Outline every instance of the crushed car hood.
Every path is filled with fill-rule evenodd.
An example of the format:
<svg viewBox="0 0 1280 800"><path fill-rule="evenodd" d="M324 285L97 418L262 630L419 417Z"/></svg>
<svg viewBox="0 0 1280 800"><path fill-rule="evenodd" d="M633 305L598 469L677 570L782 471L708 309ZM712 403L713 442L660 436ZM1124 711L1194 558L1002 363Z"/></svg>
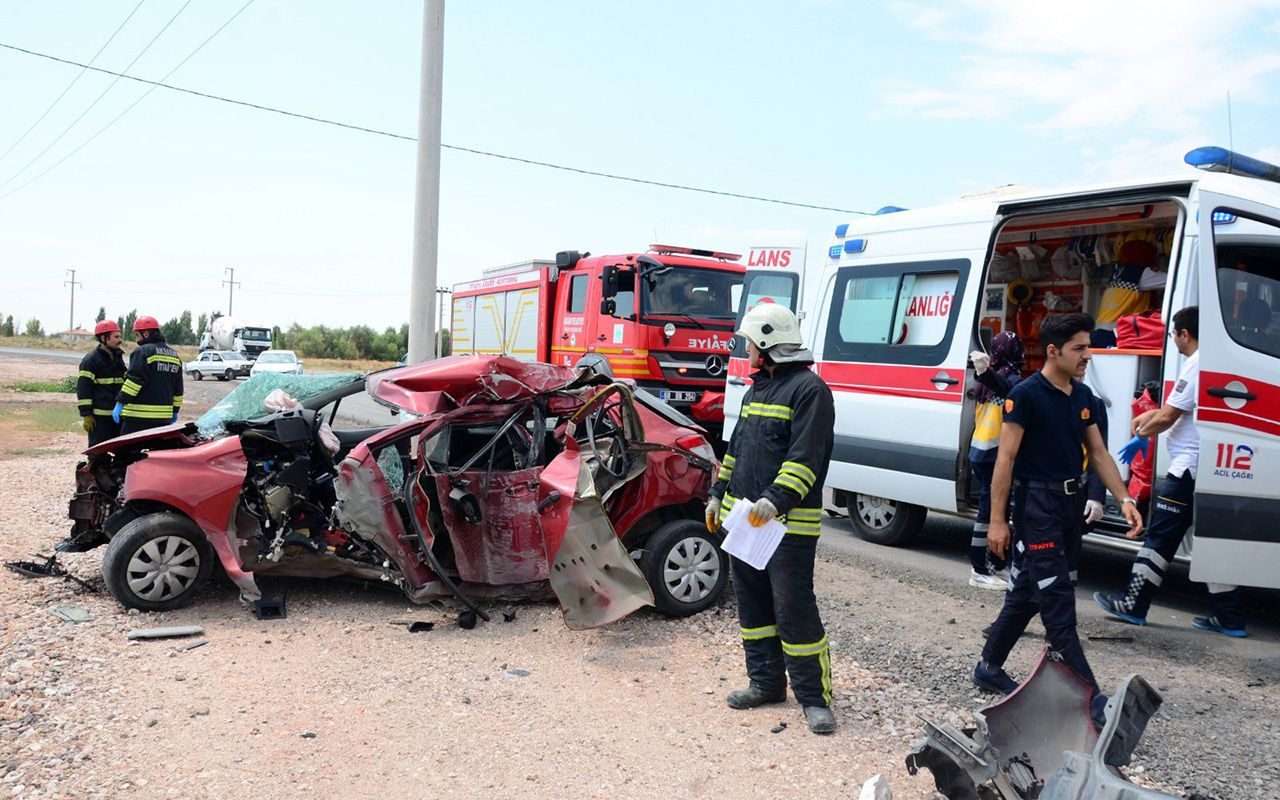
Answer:
<svg viewBox="0 0 1280 800"><path fill-rule="evenodd" d="M569 387L579 380L578 374L567 368L542 363L524 362L501 356L453 356L405 367L370 374L367 379L367 391L381 402L411 413L421 415L436 413L451 405L466 405L474 401L513 402Z"/></svg>

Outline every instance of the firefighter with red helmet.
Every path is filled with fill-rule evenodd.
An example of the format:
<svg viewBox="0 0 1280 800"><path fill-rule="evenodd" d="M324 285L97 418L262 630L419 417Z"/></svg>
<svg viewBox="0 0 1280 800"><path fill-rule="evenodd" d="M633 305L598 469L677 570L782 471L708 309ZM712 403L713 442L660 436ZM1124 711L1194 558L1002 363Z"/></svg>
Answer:
<svg viewBox="0 0 1280 800"><path fill-rule="evenodd" d="M128 371L115 401L112 417L121 424L121 433L126 434L176 423L183 398L182 361L176 352L168 346L154 317L144 316L134 321L133 330L139 347L131 354Z"/></svg>
<svg viewBox="0 0 1280 800"><path fill-rule="evenodd" d="M76 388L79 410L90 447L119 435L119 423L112 418L112 410L115 398L123 382L126 371L122 350L122 338L118 324L110 319L97 322L94 332L99 344L94 350L84 356L79 366Z"/></svg>

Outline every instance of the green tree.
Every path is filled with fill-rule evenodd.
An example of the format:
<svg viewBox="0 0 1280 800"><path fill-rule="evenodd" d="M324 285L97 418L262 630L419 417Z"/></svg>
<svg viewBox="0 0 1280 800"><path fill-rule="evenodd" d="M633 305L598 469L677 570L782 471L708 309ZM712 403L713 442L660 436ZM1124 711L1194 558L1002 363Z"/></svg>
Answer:
<svg viewBox="0 0 1280 800"><path fill-rule="evenodd" d="M451 336L451 331L448 329L441 329L438 333L438 354L442 357L451 355L451 349L452 345Z"/></svg>
<svg viewBox="0 0 1280 800"><path fill-rule="evenodd" d="M5 318L2 326L0 326L0 335L11 337L15 335L14 317L10 314Z"/></svg>
<svg viewBox="0 0 1280 800"><path fill-rule="evenodd" d="M100 306L99 310L95 318L95 322L101 322L105 320L107 315L106 314L105 307Z"/></svg>
<svg viewBox="0 0 1280 800"><path fill-rule="evenodd" d="M198 322L196 332L199 335L208 331L208 322L209 324L208 314L202 312L198 318Z"/></svg>
<svg viewBox="0 0 1280 800"><path fill-rule="evenodd" d="M131 309L126 316L117 321L120 325L123 338L127 341L132 340L133 334L133 325L138 316L136 309Z"/></svg>
<svg viewBox="0 0 1280 800"><path fill-rule="evenodd" d="M45 336L45 332L39 320L34 318L27 322L23 332L25 336L42 338Z"/></svg>
<svg viewBox="0 0 1280 800"><path fill-rule="evenodd" d="M174 318L162 324L161 332L167 342L172 345L187 345L194 344L196 340L191 328L191 314L190 310L184 310L178 318Z"/></svg>

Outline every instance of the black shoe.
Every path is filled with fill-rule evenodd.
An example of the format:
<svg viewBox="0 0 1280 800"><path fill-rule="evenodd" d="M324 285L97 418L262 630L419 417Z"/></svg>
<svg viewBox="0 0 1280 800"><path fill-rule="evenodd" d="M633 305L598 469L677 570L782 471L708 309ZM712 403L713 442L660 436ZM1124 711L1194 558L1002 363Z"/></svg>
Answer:
<svg viewBox="0 0 1280 800"><path fill-rule="evenodd" d="M786 688L776 692L767 692L751 684L747 688L731 691L726 698L727 704L732 708L740 710L755 708L767 704L781 703L786 700Z"/></svg>
<svg viewBox="0 0 1280 800"><path fill-rule="evenodd" d="M824 735L833 733L836 729L836 718L829 707L813 706L804 706L803 711L810 731L815 734Z"/></svg>
<svg viewBox="0 0 1280 800"><path fill-rule="evenodd" d="M1106 723L1106 706L1110 698L1105 694L1098 692L1092 698L1090 704L1090 716L1093 722L1100 732Z"/></svg>
<svg viewBox="0 0 1280 800"><path fill-rule="evenodd" d="M976 664L972 677L973 683L983 690L1004 695L1010 694L1018 688L1019 684L1009 677L1003 669L991 666L984 661L980 661Z"/></svg>

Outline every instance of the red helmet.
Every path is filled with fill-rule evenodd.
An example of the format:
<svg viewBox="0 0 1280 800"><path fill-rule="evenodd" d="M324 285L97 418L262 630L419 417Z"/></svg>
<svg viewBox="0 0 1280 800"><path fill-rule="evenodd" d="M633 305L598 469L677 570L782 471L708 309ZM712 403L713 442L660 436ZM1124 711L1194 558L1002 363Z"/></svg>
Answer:
<svg viewBox="0 0 1280 800"><path fill-rule="evenodd" d="M116 321L105 319L96 324L94 331L94 335L96 336L112 332L119 332L120 328Z"/></svg>
<svg viewBox="0 0 1280 800"><path fill-rule="evenodd" d="M137 318L133 324L132 329L136 332L148 330L160 330L160 326L155 318L150 316L142 316Z"/></svg>

